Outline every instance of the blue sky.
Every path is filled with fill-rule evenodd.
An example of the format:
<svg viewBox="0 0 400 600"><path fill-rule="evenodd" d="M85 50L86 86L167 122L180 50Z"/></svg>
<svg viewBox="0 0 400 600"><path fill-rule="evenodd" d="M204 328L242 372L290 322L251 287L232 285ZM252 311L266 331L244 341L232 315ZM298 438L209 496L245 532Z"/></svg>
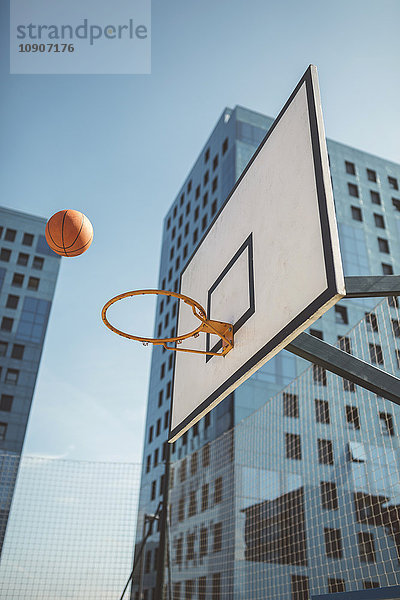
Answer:
<svg viewBox="0 0 400 600"><path fill-rule="evenodd" d="M162 219L224 107L239 104L272 116L277 114L310 62L318 66L327 136L400 163L399 130L399 35L400 3L396 0L307 1L229 0L152 1L152 75L44 75L9 75L8 3L1 3L0 72L0 195L2 205L45 216L67 207L83 211L92 221L95 232L94 244L82 258L63 260L51 315L24 452L81 459L137 461L141 460L151 349L115 336L102 325L99 314L104 303L115 294L132 289L157 286ZM154 302L141 300L123 315L129 328L140 327L144 334L152 332Z"/></svg>

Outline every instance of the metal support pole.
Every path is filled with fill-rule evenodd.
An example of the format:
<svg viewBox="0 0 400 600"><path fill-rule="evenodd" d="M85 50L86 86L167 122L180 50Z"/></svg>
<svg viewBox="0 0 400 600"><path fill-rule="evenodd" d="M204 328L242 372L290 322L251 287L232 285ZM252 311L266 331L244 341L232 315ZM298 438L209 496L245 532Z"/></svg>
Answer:
<svg viewBox="0 0 400 600"><path fill-rule="evenodd" d="M163 600L164 575L166 540L167 513L168 509L169 485L170 455L170 444L167 442L165 454L165 467L162 504L162 510L160 520L160 536L158 556L158 564L154 600Z"/></svg>
<svg viewBox="0 0 400 600"><path fill-rule="evenodd" d="M385 276L359 276L345 277L346 298L382 297L389 296L400 296L400 276L396 275L387 275Z"/></svg>
<svg viewBox="0 0 400 600"><path fill-rule="evenodd" d="M322 367L354 383L395 403L400 405L400 379L323 341L306 333L301 333L296 339L286 346L286 349L296 355Z"/></svg>

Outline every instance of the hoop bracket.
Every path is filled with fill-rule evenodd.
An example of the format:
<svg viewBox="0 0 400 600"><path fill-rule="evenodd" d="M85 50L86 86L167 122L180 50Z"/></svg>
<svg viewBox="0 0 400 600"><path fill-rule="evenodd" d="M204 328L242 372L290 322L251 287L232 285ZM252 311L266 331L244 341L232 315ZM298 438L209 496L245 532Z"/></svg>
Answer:
<svg viewBox="0 0 400 600"><path fill-rule="evenodd" d="M207 317L205 309L196 301L185 295L171 291L154 289L147 289L143 290L136 290L117 295L106 303L102 310L102 319L104 323L110 330L119 335L126 338L141 342L145 345L151 344L156 345L160 345L169 350L215 356L225 356L234 346L234 335L233 324L209 319ZM111 305L125 298L140 295L145 295L147 294L163 295L174 297L179 299L190 306L195 317L199 319L201 323L197 328L188 333L178 336L167 338L147 338L133 335L122 331L113 326L107 319L107 311ZM169 343L181 344L183 340L193 337L197 337L201 333L216 335L222 340L222 352L217 352L205 351L193 349L181 348L174 346L168 346Z"/></svg>

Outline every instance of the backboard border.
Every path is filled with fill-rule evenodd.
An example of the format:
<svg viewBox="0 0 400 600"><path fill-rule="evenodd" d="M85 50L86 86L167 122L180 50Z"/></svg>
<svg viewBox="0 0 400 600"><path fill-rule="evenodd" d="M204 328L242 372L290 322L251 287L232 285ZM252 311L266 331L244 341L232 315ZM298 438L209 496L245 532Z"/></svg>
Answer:
<svg viewBox="0 0 400 600"><path fill-rule="evenodd" d="M169 431L168 441L171 443L193 423L199 420L201 414L218 398L247 373L276 347L305 322L314 315L336 295L341 294L336 277L328 210L326 188L323 169L321 138L325 139L322 117L319 118L315 95L319 98L319 90L316 66L310 65L300 80L282 109L261 142L224 202L221 206L183 268L179 280L179 286L180 292L182 287L182 277L194 256L223 210L250 169L253 163L299 91L303 84L305 84L308 109L314 172L315 177L320 220L327 287L322 293L281 330L266 344L249 359L209 396L175 427ZM172 385L171 400L171 415L170 424L172 421L174 394L174 385ZM175 323L179 324L179 304ZM175 362L174 360L173 383L175 379Z"/></svg>

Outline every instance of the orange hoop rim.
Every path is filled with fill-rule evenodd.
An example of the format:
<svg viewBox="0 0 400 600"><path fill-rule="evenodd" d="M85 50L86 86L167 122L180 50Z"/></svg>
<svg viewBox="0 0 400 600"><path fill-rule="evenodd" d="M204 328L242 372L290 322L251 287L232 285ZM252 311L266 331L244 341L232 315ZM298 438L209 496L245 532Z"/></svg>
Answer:
<svg viewBox="0 0 400 600"><path fill-rule="evenodd" d="M144 289L125 292L114 297L107 302L102 309L102 320L106 327L115 333L125 338L141 342L147 344L163 345L170 342L179 342L189 338L195 336L204 330L204 325L208 321L205 309L195 300L185 295L175 292L165 290L153 289ZM166 338L155 338L136 336L125 332L117 328L110 323L107 318L107 311L112 305L121 300L130 297L139 295L162 295L177 298L181 300L186 304L192 307L193 313L202 323L196 328L188 333L178 336Z"/></svg>

